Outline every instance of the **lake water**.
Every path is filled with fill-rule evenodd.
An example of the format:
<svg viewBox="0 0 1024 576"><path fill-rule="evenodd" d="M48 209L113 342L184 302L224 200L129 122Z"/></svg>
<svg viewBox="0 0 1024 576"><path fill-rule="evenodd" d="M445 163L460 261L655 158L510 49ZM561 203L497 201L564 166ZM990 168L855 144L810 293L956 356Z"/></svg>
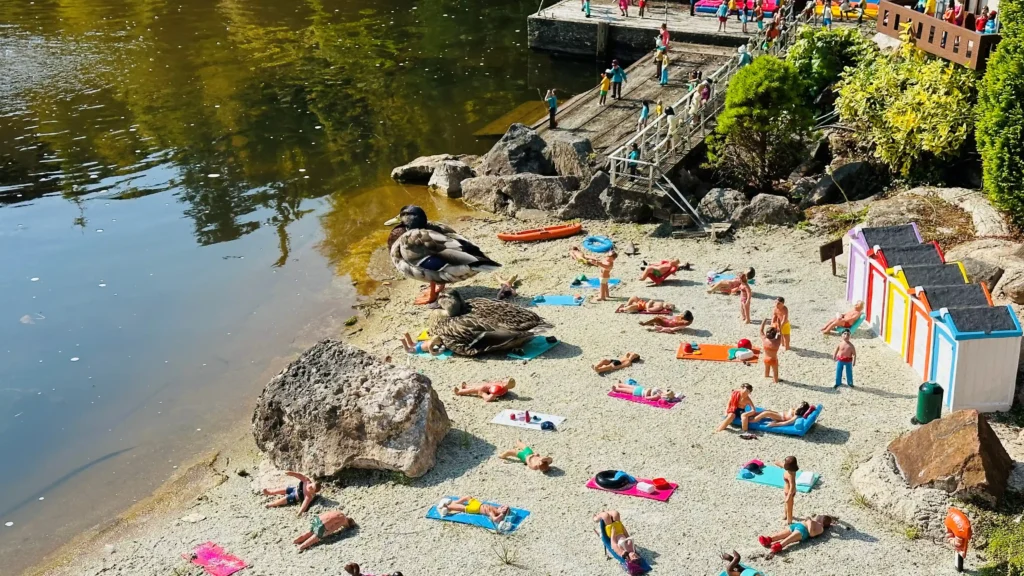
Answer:
<svg viewBox="0 0 1024 576"><path fill-rule="evenodd" d="M85 528L103 523L166 480L182 464L246 420L259 389L289 358L320 337L340 335L360 290L372 289L363 271L367 257L387 236L381 224L404 204L419 203L441 219L459 214L460 206L390 182L389 169L423 153L482 153L493 143L472 133L554 85L569 95L595 84L597 63L564 60L526 50L526 16L538 7L533 1L333 0L6 0L0 2L0 458L0 566L16 574Z"/></svg>

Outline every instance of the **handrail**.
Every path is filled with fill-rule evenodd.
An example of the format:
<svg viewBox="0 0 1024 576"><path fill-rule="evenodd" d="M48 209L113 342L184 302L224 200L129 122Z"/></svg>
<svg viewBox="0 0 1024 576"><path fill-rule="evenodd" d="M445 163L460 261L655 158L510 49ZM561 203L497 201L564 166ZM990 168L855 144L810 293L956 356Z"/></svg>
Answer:
<svg viewBox="0 0 1024 576"><path fill-rule="evenodd" d="M887 0L880 0L876 24L877 32L899 39L905 26L913 38L916 47L931 54L975 70L984 70L989 56L1002 37L998 34L988 34L980 33L894 3Z"/></svg>
<svg viewBox="0 0 1024 576"><path fill-rule="evenodd" d="M710 80L711 94L707 102L701 104L697 114L691 114L693 99L699 97L699 83L672 105L675 112L675 122L670 122L664 113L609 154L611 185L619 185L621 181L646 180L648 191L652 191L656 180L662 176L661 165L663 160L678 149L681 143L688 147L692 138L700 131L702 138L708 134L708 123L715 118L724 105L726 89L730 80L739 69L738 58L734 57L704 78ZM764 50L767 30L758 33L748 41L747 48L753 58L763 54L777 54L783 52L795 35L790 33L787 24L793 22L793 4L789 3L783 9L783 25L778 38ZM634 143L650 158L653 153L653 160L629 160L628 153ZM641 175L641 169L648 174Z"/></svg>

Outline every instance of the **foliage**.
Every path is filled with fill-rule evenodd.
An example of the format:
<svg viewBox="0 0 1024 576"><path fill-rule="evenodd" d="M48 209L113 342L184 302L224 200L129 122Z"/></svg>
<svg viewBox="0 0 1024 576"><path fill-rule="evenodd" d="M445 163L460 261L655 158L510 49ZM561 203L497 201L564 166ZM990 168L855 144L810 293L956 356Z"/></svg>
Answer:
<svg viewBox="0 0 1024 576"><path fill-rule="evenodd" d="M936 162L953 159L960 154L973 128L972 104L975 91L975 72L930 56L909 44L905 44L891 55L863 60L857 68L847 72L839 86L838 110L842 121L864 134L875 146L875 154L897 174L904 176L925 172Z"/></svg>
<svg viewBox="0 0 1024 576"><path fill-rule="evenodd" d="M770 191L773 180L788 173L799 158L813 122L812 114L802 103L803 83L794 66L773 56L766 55L757 58L749 65L737 72L729 84L724 107L718 118L715 133L709 140L709 163L725 171L736 184L762 192Z"/></svg>
<svg viewBox="0 0 1024 576"><path fill-rule="evenodd" d="M987 69L979 90L977 140L983 163L985 189L993 201L1008 212L1018 225L1024 224L1024 4L1019 0L1005 0L1000 5L1000 20L1002 24L1002 39L987 64Z"/></svg>
<svg viewBox="0 0 1024 576"><path fill-rule="evenodd" d="M812 101L826 88L839 80L842 72L847 68L854 68L863 60L877 57L878 51L874 44L862 36L858 30L853 28L841 28L829 29L805 25L800 31L796 40L787 53L786 60L795 67L799 75L806 83L808 101Z"/></svg>
<svg viewBox="0 0 1024 576"><path fill-rule="evenodd" d="M972 521L974 532L973 540L984 552L984 557L989 561L977 571L982 576L1024 576L1024 524L1021 520L1021 510L1024 510L1024 498L1021 494L1009 491L995 509L978 503L961 502L956 505L967 511Z"/></svg>

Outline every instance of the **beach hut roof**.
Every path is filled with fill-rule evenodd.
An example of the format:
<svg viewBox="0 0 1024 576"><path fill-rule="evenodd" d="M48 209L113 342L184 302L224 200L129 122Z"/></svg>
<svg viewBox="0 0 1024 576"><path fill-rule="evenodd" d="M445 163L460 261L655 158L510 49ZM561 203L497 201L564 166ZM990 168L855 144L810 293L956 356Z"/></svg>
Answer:
<svg viewBox="0 0 1024 576"><path fill-rule="evenodd" d="M922 286L923 291L932 310L938 310L942 308L969 307L987 307L989 303L983 288L978 284L963 284L959 285L935 286Z"/></svg>
<svg viewBox="0 0 1024 576"><path fill-rule="evenodd" d="M946 310L958 332L965 333L989 333L997 331L1012 331L1017 330L1017 324L1011 316L1010 311L1007 306L987 307L975 306L971 307L950 308Z"/></svg>
<svg viewBox="0 0 1024 576"><path fill-rule="evenodd" d="M923 265L941 265L945 262L935 245L931 243L924 243L907 246L879 246L888 267L900 266Z"/></svg>
<svg viewBox="0 0 1024 576"><path fill-rule="evenodd" d="M917 234L913 225L909 224L904 225L877 227L867 227L861 228L862 236L869 247L880 246L899 246L916 245L920 243Z"/></svg>
<svg viewBox="0 0 1024 576"><path fill-rule="evenodd" d="M951 263L943 265L903 266L901 269L910 287L924 286L959 285L965 284L964 278L959 265L955 263Z"/></svg>

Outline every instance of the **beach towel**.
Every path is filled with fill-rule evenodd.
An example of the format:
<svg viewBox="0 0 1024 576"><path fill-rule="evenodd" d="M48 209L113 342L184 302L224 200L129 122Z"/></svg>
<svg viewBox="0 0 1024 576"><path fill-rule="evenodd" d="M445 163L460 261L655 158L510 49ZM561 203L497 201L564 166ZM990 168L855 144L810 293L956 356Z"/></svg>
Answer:
<svg viewBox="0 0 1024 576"><path fill-rule="evenodd" d="M681 342L679 346L676 355L677 359L690 360L698 360L752 364L757 363L760 351L758 348L753 348L754 358L746 361L735 359L730 359L730 351L736 348L735 346L720 344L700 344L699 348L688 354L685 350L685 342Z"/></svg>
<svg viewBox="0 0 1024 576"><path fill-rule="evenodd" d="M606 525L603 519L598 520L598 531L605 549L606 554L620 563L624 570L626 569L626 563L624 559L615 552L611 545L611 542L607 534ZM651 568L649 564L645 559L641 557L643 573L651 572Z"/></svg>
<svg viewBox="0 0 1024 576"><path fill-rule="evenodd" d="M708 277L707 283L709 286L717 283L723 281L730 281L736 279L736 274L715 274ZM748 285L755 285L756 278L747 280Z"/></svg>
<svg viewBox="0 0 1024 576"><path fill-rule="evenodd" d="M191 553L182 554L182 557L197 565L202 567L210 574L214 576L229 576L247 567L246 561L227 553L219 546L211 541L198 545Z"/></svg>
<svg viewBox="0 0 1024 576"><path fill-rule="evenodd" d="M510 416L523 412L506 408L493 418L491 423L534 430L542 430L541 425L542 422L552 422L556 429L560 429L566 417L564 417L546 414L529 411L532 417L529 423L519 420L513 420Z"/></svg>
<svg viewBox="0 0 1024 576"><path fill-rule="evenodd" d="M439 513L436 504L429 509L425 517L428 519L452 522L480 527L493 532L497 532L497 528L488 516L477 514L470 514L461 512L453 513L443 516ZM511 508L505 519L509 523L509 528L502 530L502 533L510 533L516 531L527 518L531 512L523 509ZM484 502L483 503L495 506L499 506L495 502ZM446 496L454 500L459 498L455 496Z"/></svg>
<svg viewBox="0 0 1024 576"><path fill-rule="evenodd" d="M600 278L586 278L586 279L578 283L574 280L569 286L570 289L596 289L600 288ZM620 284L621 280L617 278L611 278L608 283L611 288Z"/></svg>
<svg viewBox="0 0 1024 576"><path fill-rule="evenodd" d="M740 562L740 567L744 570L748 570L755 571L759 574L765 574L764 572L758 571L748 565L741 563ZM723 570L720 574L719 576L728 576L728 574Z"/></svg>
<svg viewBox="0 0 1024 576"><path fill-rule="evenodd" d="M622 495L650 499L662 502L667 502L679 485L675 483L669 483L671 488L664 490L656 490L652 495L637 489L637 484L631 484L626 488L622 490L611 490L603 488L597 484L595 478L591 478L586 484L586 488L602 491L610 492ZM651 479L645 479L637 478L638 482L652 483Z"/></svg>
<svg viewBox="0 0 1024 576"><path fill-rule="evenodd" d="M852 334L856 332L865 319L867 317L862 313L853 323L848 329L852 336ZM847 328L840 327L836 326L832 330L835 335L840 335L842 331L847 329Z"/></svg>
<svg viewBox="0 0 1024 576"><path fill-rule="evenodd" d="M743 478L743 468L737 474L737 479L757 484L780 488L784 487L783 469L773 465L768 465L763 468L763 472L759 475L755 474L750 478ZM820 477L817 473L812 473L813 484L809 485L803 485L797 484L797 491L803 493L809 493Z"/></svg>
<svg viewBox="0 0 1024 576"><path fill-rule="evenodd" d="M752 421L748 423L748 429L752 431L760 431L769 433L780 434L795 436L804 436L811 428L815 423L823 408L820 404L813 407L811 413L802 418L798 418L795 422L787 426L769 427L768 424L772 421L767 419L756 423ZM735 418L732 424L734 427L741 428L741 418ZM758 407L757 410L763 410L763 408Z"/></svg>
<svg viewBox="0 0 1024 576"><path fill-rule="evenodd" d="M671 409L683 399L683 397L677 396L675 401L667 401L663 399L653 400L637 397L630 394L611 391L607 394L610 397L650 406L665 409Z"/></svg>
<svg viewBox="0 0 1024 576"><path fill-rule="evenodd" d="M445 350L440 354L435 356L427 352L419 352L412 354L421 358L426 358L438 360L445 360L452 357L453 353L449 350ZM430 338L428 331L424 328L416 338L417 342L421 342L429 340Z"/></svg>
<svg viewBox="0 0 1024 576"><path fill-rule="evenodd" d="M578 306L582 305L584 299L582 296L566 295L544 295L542 296L535 296L531 303L534 306Z"/></svg>
<svg viewBox="0 0 1024 576"><path fill-rule="evenodd" d="M506 357L519 360L532 360L558 345L560 341L550 342L547 341L548 336L536 336L522 347L522 354L517 354L513 352L508 353Z"/></svg>

